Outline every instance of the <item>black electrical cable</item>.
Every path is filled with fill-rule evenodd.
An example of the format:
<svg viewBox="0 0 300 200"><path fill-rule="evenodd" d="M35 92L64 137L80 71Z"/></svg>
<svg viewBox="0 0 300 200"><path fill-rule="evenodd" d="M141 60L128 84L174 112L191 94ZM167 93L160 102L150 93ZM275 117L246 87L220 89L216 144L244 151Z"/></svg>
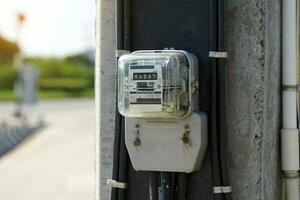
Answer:
<svg viewBox="0 0 300 200"><path fill-rule="evenodd" d="M214 62L212 62L211 67L211 79L210 98L211 96L210 104L211 102L210 109L210 141L212 165L213 175L213 187L222 186L220 163L218 139L218 134L217 136L218 131L217 126L217 106L216 102L217 94L216 82L217 78L216 70L217 64ZM219 200L223 199L222 195L218 194L216 194L214 200Z"/></svg>
<svg viewBox="0 0 300 200"><path fill-rule="evenodd" d="M177 192L178 196L177 199L180 200L186 200L186 190L187 178L187 174L185 173L177 173Z"/></svg>
<svg viewBox="0 0 300 200"><path fill-rule="evenodd" d="M116 13L116 32L117 44L117 48L118 50L122 50L124 45L123 38L124 40L124 24L123 7L123 0L117 0L115 1Z"/></svg>
<svg viewBox="0 0 300 200"><path fill-rule="evenodd" d="M119 178L119 166L120 152L120 148L121 120L121 116L119 112L118 111L118 94L117 89L116 90L115 97L116 95L115 104L115 120L114 141L114 147L113 160L112 179L117 181ZM117 48L118 50L123 48L123 0L116 0L115 3L117 13L116 28ZM112 188L111 190L111 194L110 199L113 200L117 200L118 198L118 189L116 188ZM116 88L117 88L117 81L116 83Z"/></svg>
<svg viewBox="0 0 300 200"><path fill-rule="evenodd" d="M152 200L157 200L159 199L158 194L158 188L157 177L157 173L155 172L149 172L149 199Z"/></svg>
<svg viewBox="0 0 300 200"><path fill-rule="evenodd" d="M128 182L127 181L127 172L128 160L128 156L127 149L125 143L125 119L122 115L121 120L121 129L120 148L120 153L119 168L118 181L124 183ZM119 189L118 192L118 200L125 200L126 196L126 190L124 189Z"/></svg>
<svg viewBox="0 0 300 200"><path fill-rule="evenodd" d="M127 182L128 166L128 162L129 158L127 150L125 143L125 119L122 115L120 119L121 123L121 132L120 145L119 176L119 181L125 183ZM122 28L123 44L123 49L126 50L130 51L130 0L122 0L121 4L123 8L119 8L123 16L122 24L123 30ZM119 189L118 192L118 200L126 200L126 190L124 189Z"/></svg>
<svg viewBox="0 0 300 200"><path fill-rule="evenodd" d="M131 38L130 40L131 32L131 17L130 13L131 11L130 7L131 5L131 1L129 0L123 0L123 6L124 24L124 49L127 50L131 50Z"/></svg>
<svg viewBox="0 0 300 200"><path fill-rule="evenodd" d="M174 200L176 199L178 195L177 192L177 181L176 183L177 175L179 173L171 172L170 171L171 183L170 185L171 189L170 187L171 191L171 199Z"/></svg>
<svg viewBox="0 0 300 200"><path fill-rule="evenodd" d="M219 107L218 111L219 119L219 127L220 149L220 159L222 179L222 186L229 186L228 172L227 165L227 149L228 135L226 109L227 102L226 81L226 66L225 59L218 59L218 85ZM226 52L225 37L225 0L218 0L218 51L222 52ZM225 199L230 199L231 195L229 194L225 194Z"/></svg>
<svg viewBox="0 0 300 200"><path fill-rule="evenodd" d="M210 62L211 66L210 71L210 105L209 122L210 132L210 141L211 155L212 165L213 187L222 186L222 182L220 165L219 134L218 136L219 131L218 114L218 101L217 103L218 97L218 63L215 58L211 58ZM211 12L210 20L211 32L210 51L217 51L218 47L218 0L211 0L210 7L210 14ZM223 200L223 194L214 194L214 200Z"/></svg>
<svg viewBox="0 0 300 200"><path fill-rule="evenodd" d="M127 183L127 169L128 157L127 150L125 144L124 120L124 117L119 114L118 109L118 93L116 88L116 100L115 113L116 111L115 118L115 132L114 145L113 166L112 179L116 181ZM118 50L122 50L124 47L124 29L125 31L123 8L124 8L124 4L123 0L116 0L115 4L117 12L116 28L117 48ZM111 200L125 200L125 190L123 189L111 188Z"/></svg>
<svg viewBox="0 0 300 200"><path fill-rule="evenodd" d="M120 117L121 117L117 109L118 99L116 94L116 106L115 123L114 146L113 160L112 179L114 180L118 180L119 168L120 149L120 129L121 131ZM110 199L113 200L117 200L118 198L118 189L116 188L112 188L111 191L111 195Z"/></svg>
<svg viewBox="0 0 300 200"><path fill-rule="evenodd" d="M171 179L172 181L171 174L173 173L167 172L161 172L160 175L161 187L163 200L173 200L172 197L172 189L171 184L172 186L172 182Z"/></svg>

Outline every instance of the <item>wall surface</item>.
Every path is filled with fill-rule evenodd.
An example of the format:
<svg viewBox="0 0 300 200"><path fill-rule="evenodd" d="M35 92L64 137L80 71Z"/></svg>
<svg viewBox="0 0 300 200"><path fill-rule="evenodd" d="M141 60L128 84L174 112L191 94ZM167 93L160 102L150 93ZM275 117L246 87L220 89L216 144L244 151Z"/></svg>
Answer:
<svg viewBox="0 0 300 200"><path fill-rule="evenodd" d="M227 44L229 56L227 68L228 104L229 152L229 161L230 177L233 188L233 199L240 200L270 200L281 199L279 151L280 109L280 15L281 6L280 0L227 0Z"/></svg>
<svg viewBox="0 0 300 200"><path fill-rule="evenodd" d="M233 199L238 200L275 200L281 198L281 192L279 164L280 81L280 12L281 8L280 0L227 0L227 44L229 56L227 68L228 104L227 110L228 114L229 142L228 160L231 183L233 187ZM115 12L114 1L108 0L97 0L97 44L96 95L97 123L96 168L97 172L96 181L96 200L108 200L109 189L105 184L107 178L111 177L114 122L114 94L116 74L114 53L115 49Z"/></svg>

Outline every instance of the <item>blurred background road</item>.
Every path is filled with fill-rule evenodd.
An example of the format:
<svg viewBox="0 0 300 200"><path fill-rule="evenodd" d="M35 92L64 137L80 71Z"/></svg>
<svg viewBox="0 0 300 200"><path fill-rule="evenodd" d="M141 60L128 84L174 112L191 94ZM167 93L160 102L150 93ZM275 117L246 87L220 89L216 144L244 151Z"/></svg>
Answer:
<svg viewBox="0 0 300 200"><path fill-rule="evenodd" d="M49 1L31 0L0 0L0 155L0 200L94 200L94 133L95 121L93 100L94 96L95 32L96 5L94 0L53 0Z"/></svg>
<svg viewBox="0 0 300 200"><path fill-rule="evenodd" d="M94 178L94 132L95 128L94 101L91 99L68 100L47 100L41 101L35 106L34 113L42 114L46 126L28 138L16 148L7 154L0 158L0 200L93 200ZM0 102L0 115L10 115L13 111L13 102Z"/></svg>

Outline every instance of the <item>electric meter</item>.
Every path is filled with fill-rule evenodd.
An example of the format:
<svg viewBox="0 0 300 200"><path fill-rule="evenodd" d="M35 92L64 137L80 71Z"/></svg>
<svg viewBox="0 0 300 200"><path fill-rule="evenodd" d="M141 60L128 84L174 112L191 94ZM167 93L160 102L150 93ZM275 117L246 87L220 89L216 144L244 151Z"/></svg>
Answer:
<svg viewBox="0 0 300 200"><path fill-rule="evenodd" d="M118 64L118 104L119 112L125 116L125 143L133 166L135 170L148 171L162 171L183 172L190 173L200 169L202 162L204 158L207 145L207 118L206 114L198 110L198 79L198 62L196 56L185 51L177 50L149 51L137 51L120 57Z"/></svg>
<svg viewBox="0 0 300 200"><path fill-rule="evenodd" d="M196 92L195 91L198 61L194 55L184 51L172 50L165 50L161 51L137 51L120 57L118 64L118 102L119 112L123 115L127 117L156 118L183 118L191 114L196 109L194 100Z"/></svg>

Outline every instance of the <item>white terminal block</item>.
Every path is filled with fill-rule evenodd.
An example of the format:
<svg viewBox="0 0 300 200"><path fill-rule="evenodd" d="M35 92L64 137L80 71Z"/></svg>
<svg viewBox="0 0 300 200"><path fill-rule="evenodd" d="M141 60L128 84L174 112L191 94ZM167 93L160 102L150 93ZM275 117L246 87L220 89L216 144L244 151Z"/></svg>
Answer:
<svg viewBox="0 0 300 200"><path fill-rule="evenodd" d="M284 129L282 130L281 131L281 142L282 142L281 146L282 170L285 171L298 171L299 169L299 130L295 129L287 130L289 129Z"/></svg>
<svg viewBox="0 0 300 200"><path fill-rule="evenodd" d="M163 120L165 121L139 118L126 118L125 124L126 132L126 144L134 169L138 171L155 171L178 172L183 172L190 173L199 170L205 155L208 141L207 136L207 117L205 113L199 112L201 113L194 113L189 117L183 120Z"/></svg>

